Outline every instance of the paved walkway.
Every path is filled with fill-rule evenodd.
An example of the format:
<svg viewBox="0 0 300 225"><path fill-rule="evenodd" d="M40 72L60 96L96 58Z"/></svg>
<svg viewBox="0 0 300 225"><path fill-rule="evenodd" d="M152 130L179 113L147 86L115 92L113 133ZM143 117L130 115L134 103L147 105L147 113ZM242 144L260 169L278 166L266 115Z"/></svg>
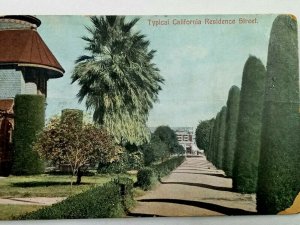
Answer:
<svg viewBox="0 0 300 225"><path fill-rule="evenodd" d="M55 203L59 202L65 199L64 197L50 197L52 198L46 197L41 197L23 198L16 198L11 197L7 198L0 198L0 204L4 204L6 205L10 204L15 205L51 205Z"/></svg>
<svg viewBox="0 0 300 225"><path fill-rule="evenodd" d="M223 215L250 215L255 213L256 207L255 195L243 194L232 192L232 179L226 178L223 171L217 169L203 157L195 157L193 158L187 158L187 160L167 177L162 179L162 182L156 186L153 190L149 191L143 196L137 199L139 204L130 212L129 216L200 216Z"/></svg>

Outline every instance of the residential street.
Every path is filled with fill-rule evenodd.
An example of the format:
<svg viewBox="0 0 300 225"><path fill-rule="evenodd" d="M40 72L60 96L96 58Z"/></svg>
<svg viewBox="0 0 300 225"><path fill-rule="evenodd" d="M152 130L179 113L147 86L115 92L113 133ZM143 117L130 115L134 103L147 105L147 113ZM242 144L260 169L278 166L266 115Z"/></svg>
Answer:
<svg viewBox="0 0 300 225"><path fill-rule="evenodd" d="M230 178L226 178L223 171L216 169L211 163L207 161L205 156L188 158L184 163L171 173L171 175L162 179L161 183L141 197L137 199L139 204L131 211L130 216L197 216L226 215L248 215L255 214L256 210L255 194L252 195L236 193L231 191L232 185L232 181Z"/></svg>

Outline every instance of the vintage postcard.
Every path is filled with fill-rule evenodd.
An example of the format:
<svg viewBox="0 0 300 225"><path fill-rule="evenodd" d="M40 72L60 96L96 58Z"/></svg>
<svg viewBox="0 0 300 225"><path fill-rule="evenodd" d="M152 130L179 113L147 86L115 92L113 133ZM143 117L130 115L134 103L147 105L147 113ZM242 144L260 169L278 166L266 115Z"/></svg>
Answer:
<svg viewBox="0 0 300 225"><path fill-rule="evenodd" d="M299 68L297 18L291 14L242 14L238 15L186 15L144 16L84 15L80 16L0 15L0 220L67 219L100 218L208 216L300 214L300 143Z"/></svg>

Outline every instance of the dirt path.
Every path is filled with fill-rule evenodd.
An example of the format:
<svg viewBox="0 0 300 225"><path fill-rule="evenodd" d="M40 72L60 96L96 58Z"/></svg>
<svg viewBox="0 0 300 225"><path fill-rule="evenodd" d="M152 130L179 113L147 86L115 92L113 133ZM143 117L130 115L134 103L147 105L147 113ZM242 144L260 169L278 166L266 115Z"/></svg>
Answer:
<svg viewBox="0 0 300 225"><path fill-rule="evenodd" d="M243 194L236 193L231 191L232 185L232 179L226 178L223 171L217 169L203 157L196 157L192 158L188 158L184 163L171 173L171 175L163 179L161 183L156 186L153 190L149 191L143 196L137 199L139 204L130 212L129 216L200 216L223 215L250 215L256 212L256 206L255 195Z"/></svg>
<svg viewBox="0 0 300 225"><path fill-rule="evenodd" d="M0 198L0 204L4 204L6 205L10 204L15 205L51 205L55 203L59 202L65 199L64 197L50 197L52 198L46 197L41 197L23 198L15 198L12 197L8 198Z"/></svg>

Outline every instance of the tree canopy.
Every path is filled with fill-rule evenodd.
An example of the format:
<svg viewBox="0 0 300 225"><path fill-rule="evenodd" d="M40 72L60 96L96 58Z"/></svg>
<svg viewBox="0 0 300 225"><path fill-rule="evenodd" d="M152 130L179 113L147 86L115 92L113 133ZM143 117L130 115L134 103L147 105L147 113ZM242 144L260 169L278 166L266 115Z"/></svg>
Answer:
<svg viewBox="0 0 300 225"><path fill-rule="evenodd" d="M149 112L153 105L158 100L158 93L164 80L159 74L159 70L152 61L155 51L148 49L150 43L143 34L137 31L132 31L139 19L137 18L129 21L123 16L91 16L92 26L86 28L90 35L81 37L87 42L86 50L91 54L80 56L76 62L75 68L72 75L72 82L78 82L80 89L77 95L81 103L85 98L86 108L93 110L93 120L103 126L115 137L118 142L128 142L137 144L141 144L150 140L150 132L146 125Z"/></svg>
<svg viewBox="0 0 300 225"><path fill-rule="evenodd" d="M74 175L81 176L78 172L84 170L89 165L93 165L99 162L104 163L111 162L118 159L119 155L122 151L121 147L116 145L112 136L108 134L105 130L94 125L85 123L80 126L76 123L74 123L75 119L77 118L75 114L68 114L69 119L64 119L62 123L61 118L52 118L45 128L38 136L38 138L34 145L34 148L44 159L49 160L55 165L60 165L65 164L70 166L73 174Z"/></svg>

